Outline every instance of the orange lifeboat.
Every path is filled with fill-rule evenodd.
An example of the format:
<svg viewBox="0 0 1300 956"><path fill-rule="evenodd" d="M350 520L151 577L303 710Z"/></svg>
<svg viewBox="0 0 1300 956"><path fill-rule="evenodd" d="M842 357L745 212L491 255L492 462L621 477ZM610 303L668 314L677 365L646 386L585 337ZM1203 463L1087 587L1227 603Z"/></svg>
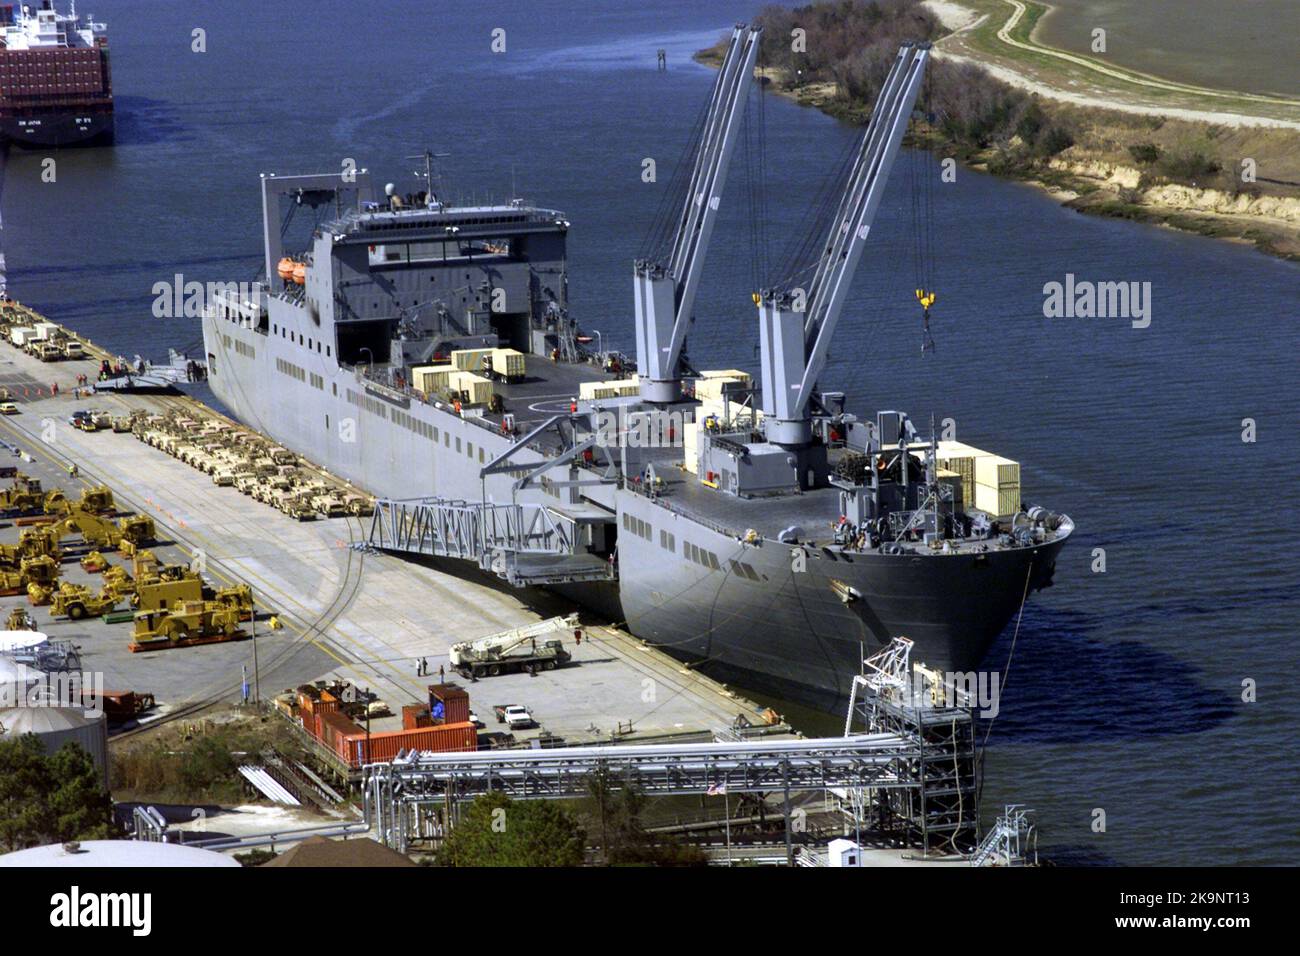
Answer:
<svg viewBox="0 0 1300 956"><path fill-rule="evenodd" d="M279 260L277 271L280 278L286 282L292 281L294 268L296 264L292 258L286 257Z"/></svg>
<svg viewBox="0 0 1300 956"><path fill-rule="evenodd" d="M293 270L292 277L292 281L299 285L305 285L305 275L306 267L305 263L296 263Z"/></svg>

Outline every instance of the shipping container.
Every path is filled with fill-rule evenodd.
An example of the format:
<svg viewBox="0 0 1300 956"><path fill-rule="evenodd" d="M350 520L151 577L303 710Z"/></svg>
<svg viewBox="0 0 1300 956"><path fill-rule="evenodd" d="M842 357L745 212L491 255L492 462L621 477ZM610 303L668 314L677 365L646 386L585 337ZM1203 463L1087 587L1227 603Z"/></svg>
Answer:
<svg viewBox="0 0 1300 956"><path fill-rule="evenodd" d="M490 356L495 349L489 348L456 350L451 353L451 361L457 370L471 372L482 372L484 358Z"/></svg>
<svg viewBox="0 0 1300 956"><path fill-rule="evenodd" d="M477 730L473 724L466 722L419 729L370 733L369 738L363 731L357 734L337 736L333 748L340 758L354 768L366 763L391 761L403 750L446 752L469 752L477 749Z"/></svg>
<svg viewBox="0 0 1300 956"><path fill-rule="evenodd" d="M525 359L524 354L514 349L506 348L493 349L490 356L492 372L495 377L516 381L525 378Z"/></svg>
<svg viewBox="0 0 1300 956"><path fill-rule="evenodd" d="M975 508L995 516L1004 517L1013 515L1020 510L1021 500L1021 490L1019 484L996 487L977 483L975 487Z"/></svg>
<svg viewBox="0 0 1300 956"><path fill-rule="evenodd" d="M463 396L462 401L469 405L485 405L490 403L494 392L493 383L488 379L470 372L454 372L449 378L449 389Z"/></svg>
<svg viewBox="0 0 1300 956"><path fill-rule="evenodd" d="M326 712L317 714L320 730L317 735L326 745L338 751L340 741L350 736L360 734L364 736L365 732L364 728L337 712Z"/></svg>
<svg viewBox="0 0 1300 956"><path fill-rule="evenodd" d="M738 384L746 388L751 386L752 380L749 374L740 370L725 370L703 371L695 383L695 397L701 401L705 400L722 401L724 385Z"/></svg>
<svg viewBox="0 0 1300 956"><path fill-rule="evenodd" d="M428 710L434 722L452 724L468 722L470 710L469 695L458 683L429 684L428 691L429 699Z"/></svg>
<svg viewBox="0 0 1300 956"><path fill-rule="evenodd" d="M449 376L456 371L455 365L447 364L437 364L417 367L411 371L412 386L421 391L427 396L435 396L448 386Z"/></svg>
<svg viewBox="0 0 1300 956"><path fill-rule="evenodd" d="M1005 486L1020 484L1020 467L1018 462L995 455L987 455L975 459L975 483L997 488Z"/></svg>
<svg viewBox="0 0 1300 956"><path fill-rule="evenodd" d="M433 726L434 722L429 712L429 706L422 704L409 704L402 707L402 725L404 730L409 730Z"/></svg>

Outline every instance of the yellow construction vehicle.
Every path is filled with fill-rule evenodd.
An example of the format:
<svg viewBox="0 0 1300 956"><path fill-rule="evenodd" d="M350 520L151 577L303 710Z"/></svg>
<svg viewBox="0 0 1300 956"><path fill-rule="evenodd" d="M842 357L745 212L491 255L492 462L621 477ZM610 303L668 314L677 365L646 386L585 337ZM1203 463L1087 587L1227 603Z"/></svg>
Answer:
<svg viewBox="0 0 1300 956"><path fill-rule="evenodd" d="M129 554L133 554L142 546L155 540L156 536L156 529L153 519L149 516L136 514L119 519L118 526L121 536L121 543L123 550L127 551L126 544L130 544Z"/></svg>
<svg viewBox="0 0 1300 956"><path fill-rule="evenodd" d="M36 631L36 626L35 621L27 610L19 606L15 606L10 612L6 624L6 629L11 631L18 630L27 630Z"/></svg>
<svg viewBox="0 0 1300 956"><path fill-rule="evenodd" d="M56 533L54 525L27 528L22 531L19 538L18 553L22 558L32 558L40 556L47 556L57 562L62 559L62 550L59 545L60 535Z"/></svg>
<svg viewBox="0 0 1300 956"><path fill-rule="evenodd" d="M40 481L19 473L14 476L11 487L0 491L0 511L13 512L33 512L42 510L44 502L44 493Z"/></svg>
<svg viewBox="0 0 1300 956"><path fill-rule="evenodd" d="M253 602L251 588L247 583L217 590L212 599L214 603L237 610L240 621L251 620L253 615Z"/></svg>
<svg viewBox="0 0 1300 956"><path fill-rule="evenodd" d="M106 550L114 550L118 548L123 538L122 532L111 520L83 510L79 504L73 504L66 515L50 528L59 540L72 533L80 534L89 547Z"/></svg>
<svg viewBox="0 0 1300 956"><path fill-rule="evenodd" d="M90 573L103 573L108 569L109 565L107 559L97 550L89 553L81 558L79 563L83 569Z"/></svg>
<svg viewBox="0 0 1300 956"><path fill-rule="evenodd" d="M202 581L198 574L183 568L166 568L164 576L151 578L137 576L130 599L131 608L142 611L165 610L183 602L201 601L203 597Z"/></svg>
<svg viewBox="0 0 1300 956"><path fill-rule="evenodd" d="M238 626L238 611L215 603L199 600L180 602L170 610L157 610L139 611L134 618L133 642L128 647L133 652L219 642L238 639L245 636Z"/></svg>
<svg viewBox="0 0 1300 956"><path fill-rule="evenodd" d="M116 505L112 490L107 486L101 485L83 489L79 503L82 510L97 514L103 514L116 511Z"/></svg>
<svg viewBox="0 0 1300 956"><path fill-rule="evenodd" d="M52 586L32 581L27 584L27 593L29 602L34 606L43 606L50 603L54 589Z"/></svg>
<svg viewBox="0 0 1300 956"><path fill-rule="evenodd" d="M53 592L51 599L51 612L53 616L77 620L87 617L97 617L115 610L118 601L117 597L106 588L96 596L86 586L62 582L58 590Z"/></svg>
<svg viewBox="0 0 1300 956"><path fill-rule="evenodd" d="M25 586L34 583L53 587L58 579L60 568L59 564L51 555L37 555L22 558L19 570Z"/></svg>

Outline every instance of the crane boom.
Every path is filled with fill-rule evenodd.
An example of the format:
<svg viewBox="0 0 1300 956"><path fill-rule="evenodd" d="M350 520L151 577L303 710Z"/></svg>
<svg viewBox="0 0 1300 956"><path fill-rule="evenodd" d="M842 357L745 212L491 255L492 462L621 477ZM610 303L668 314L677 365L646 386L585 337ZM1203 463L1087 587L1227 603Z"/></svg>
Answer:
<svg viewBox="0 0 1300 956"><path fill-rule="evenodd" d="M711 233L715 224L732 151L735 145L757 58L762 28L738 25L733 31L719 74L715 83L688 188L669 256L665 261L637 260L634 267L634 296L636 312L637 348L642 398L648 402L669 403L680 398L681 359Z"/></svg>
<svg viewBox="0 0 1300 956"><path fill-rule="evenodd" d="M827 351L919 92L929 54L929 44L903 44L876 102L810 286L803 296L805 307L802 315L795 309L796 299L792 289L765 289L759 301L763 404L769 442L793 446L806 445L811 439L810 402L815 384L825 365Z"/></svg>

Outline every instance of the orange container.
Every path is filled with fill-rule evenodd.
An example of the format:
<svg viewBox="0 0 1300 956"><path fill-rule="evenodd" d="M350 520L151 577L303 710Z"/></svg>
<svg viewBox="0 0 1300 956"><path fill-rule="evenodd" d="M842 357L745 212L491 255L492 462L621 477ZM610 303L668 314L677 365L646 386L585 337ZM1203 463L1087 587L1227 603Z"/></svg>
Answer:
<svg viewBox="0 0 1300 956"><path fill-rule="evenodd" d="M469 722L470 705L468 693L456 683L429 684L429 711L435 723L455 724Z"/></svg>
<svg viewBox="0 0 1300 956"><path fill-rule="evenodd" d="M477 731L473 724L465 722L418 729L370 733L368 742L365 733L335 736L334 751L353 768L368 762L382 762L394 759L400 751L413 749L440 752L469 752L477 749Z"/></svg>

